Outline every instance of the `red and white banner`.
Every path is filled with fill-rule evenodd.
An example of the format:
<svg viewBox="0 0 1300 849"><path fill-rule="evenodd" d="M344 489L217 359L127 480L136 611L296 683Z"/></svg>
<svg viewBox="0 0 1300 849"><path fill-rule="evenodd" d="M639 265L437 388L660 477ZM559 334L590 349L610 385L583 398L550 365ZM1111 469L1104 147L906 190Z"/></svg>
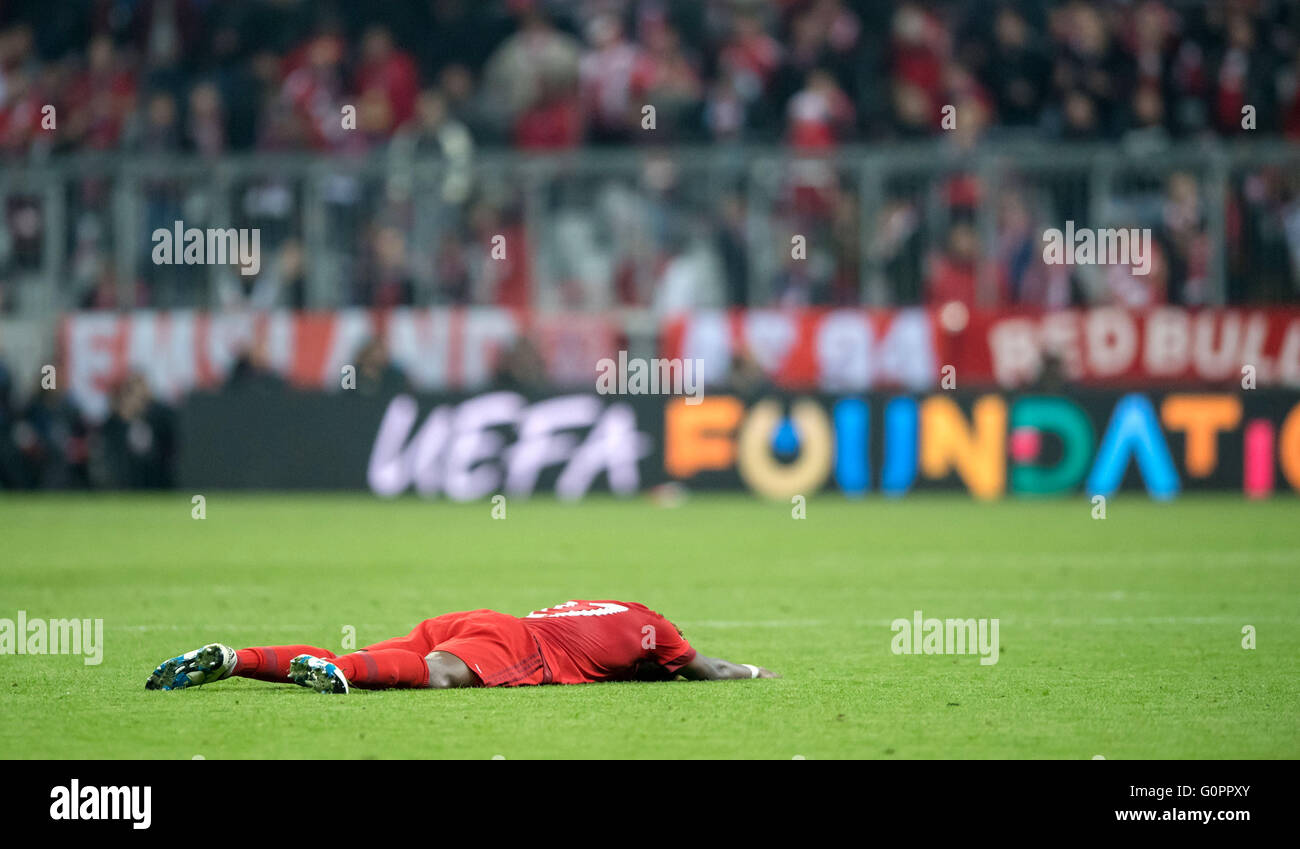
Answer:
<svg viewBox="0 0 1300 849"><path fill-rule="evenodd" d="M373 336L384 340L390 357L417 390L477 389L489 384L500 357L525 335L536 348L547 379L561 386L591 382L597 360L614 354L620 338L618 325L605 316L556 314L546 315L494 308L375 311L354 310L314 313L275 312L210 314L195 312L76 313L64 317L61 345L70 394L91 419L100 419L108 413L110 392L130 371L143 373L158 396L172 400L193 389L219 386L242 353L254 350L271 369L297 387L333 390L341 388L342 367L355 364L356 351Z"/></svg>
<svg viewBox="0 0 1300 849"><path fill-rule="evenodd" d="M1300 309L1192 309L1164 307L1140 311L1112 308L1037 313L976 312L964 332L949 335L942 356L959 358L973 378L1009 389L1031 384L1038 378L1049 358L1055 359L1067 380L1096 385L1194 385L1240 383L1249 373L1257 386L1300 387Z"/></svg>
<svg viewBox="0 0 1300 849"><path fill-rule="evenodd" d="M1169 307L1141 311L1099 308L1053 312L956 310L950 305L942 311L845 309L700 311L670 319L661 327L661 356L702 361L705 387L725 385L739 360L749 359L779 387L855 393L880 388L920 391L938 387L948 365L958 387L1016 389L1031 386L1051 370L1072 383L1099 386L1188 386L1238 383L1248 374L1257 386L1300 387L1300 309L1189 309ZM191 389L218 386L243 352L251 351L296 387L338 390L342 371L366 340L378 336L416 390L473 390L488 386L502 354L526 336L551 384L576 387L593 381L598 360L615 355L623 337L618 317L598 314L545 314L497 308L461 309L206 314L197 312L76 313L65 317L62 329L63 364L71 395L93 419L107 414L110 391L129 371L143 372L157 395L172 400Z"/></svg>
<svg viewBox="0 0 1300 849"><path fill-rule="evenodd" d="M673 318L662 326L661 351L665 357L702 358L708 385L722 385L738 359L749 356L779 387L833 391L864 391L880 387L919 390L937 387L947 365L960 388L996 387L1014 389L1030 386L1053 370L1067 381L1094 386L1206 385L1240 381L1249 376L1257 386L1300 387L1300 309L1190 309L1169 307L1138 311L1107 307L1049 312L1008 310L968 312L963 306L950 305L942 311L838 309L789 311L739 310L694 313Z"/></svg>
<svg viewBox="0 0 1300 849"><path fill-rule="evenodd" d="M725 384L732 369L743 359L753 360L776 385L794 388L820 388L829 391L860 391L883 385L921 390L934 385L938 369L933 318L923 309L869 311L856 309L790 311L753 309L699 312L671 319L662 327L661 352L663 357L701 360L706 387Z"/></svg>

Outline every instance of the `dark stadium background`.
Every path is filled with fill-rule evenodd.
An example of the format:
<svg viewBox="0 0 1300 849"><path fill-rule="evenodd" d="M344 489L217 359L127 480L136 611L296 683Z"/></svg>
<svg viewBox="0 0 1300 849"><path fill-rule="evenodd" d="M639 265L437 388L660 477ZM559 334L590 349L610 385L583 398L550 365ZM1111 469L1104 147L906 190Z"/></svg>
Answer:
<svg viewBox="0 0 1300 849"><path fill-rule="evenodd" d="M301 759L307 758L1266 759L1300 755L1300 570L1300 3L1277 0L385 0L0 0L0 717L0 758ZM755 681L355 692L343 699L241 678L176 693L141 687L159 661L217 640L237 647L305 643L348 652L447 611L489 608L513 615L581 598L637 600L665 614L699 650L780 673ZM1056 820L1149 802L1127 796L1136 773L1069 773L1091 796L1036 772L1001 781L945 773L982 820L1015 817L1021 791ZM895 650L893 625L926 617L1001 623L996 658ZM1063 266L1044 257L1045 233L1073 229L1150 233L1150 259ZM155 240L176 228L258 234L253 264L161 262ZM603 392L605 359L700 363L702 391ZM101 655L9 650L6 622L98 622ZM157 820L215 798L156 772ZM283 791L230 766L223 783L278 816ZM889 778L931 820L934 773L912 782ZM340 770L338 788L370 799L366 780ZM1254 783L1233 764L1205 783Z"/></svg>
<svg viewBox="0 0 1300 849"><path fill-rule="evenodd" d="M589 362L620 348L653 355L670 321L701 308L965 306L985 310L1288 304L1300 295L1300 173L1293 144L1300 135L1296 4L1284 2L974 2L724 1L307 3L288 0L98 2L0 4L0 204L0 479L6 487L167 486L175 480L175 409L190 388L285 372L257 330L213 360L168 376L158 363L176 350L129 351L86 378L82 337L67 331L66 318L164 309L256 317L272 310L490 307L517 316L470 375L419 375L368 341L373 331L333 339L335 361L365 363L362 381L374 391L589 386ZM1155 237L1153 273L1045 266L1038 258L1040 232L1069 218L1082 226L1147 226ZM233 267L153 265L147 234L180 218L189 226L259 227L263 260L259 274L241 277ZM39 387L44 364L66 367L52 390ZM783 252L792 233L807 239L806 261ZM493 236L510 246L506 262L491 259ZM713 366L713 386L729 383L733 366ZM342 107L355 106L356 130L341 129ZM329 382L318 375L286 375L312 389ZM642 105L655 104L655 129L642 129ZM943 107L955 106L956 129L942 128ZM42 126L43 106L56 107L56 128ZM1243 106L1254 107L1254 129L1243 129ZM966 372L963 388L995 382ZM130 348L128 330L103 345ZM740 346L735 368L754 370Z"/></svg>

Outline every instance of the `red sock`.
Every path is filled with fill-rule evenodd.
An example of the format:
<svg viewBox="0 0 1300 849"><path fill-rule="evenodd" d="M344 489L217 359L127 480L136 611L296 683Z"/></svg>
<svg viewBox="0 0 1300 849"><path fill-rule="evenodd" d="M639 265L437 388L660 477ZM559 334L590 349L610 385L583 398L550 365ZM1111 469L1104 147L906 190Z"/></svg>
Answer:
<svg viewBox="0 0 1300 849"><path fill-rule="evenodd" d="M301 653L323 658L334 658L333 652L317 647L302 645L287 646L263 647L241 649L237 651L237 661L231 675L266 681L285 682L287 678L290 660Z"/></svg>
<svg viewBox="0 0 1300 849"><path fill-rule="evenodd" d="M335 658L333 662L342 670L350 685L365 689L422 688L428 685L429 671L424 656L404 649L383 649L374 651L361 651Z"/></svg>

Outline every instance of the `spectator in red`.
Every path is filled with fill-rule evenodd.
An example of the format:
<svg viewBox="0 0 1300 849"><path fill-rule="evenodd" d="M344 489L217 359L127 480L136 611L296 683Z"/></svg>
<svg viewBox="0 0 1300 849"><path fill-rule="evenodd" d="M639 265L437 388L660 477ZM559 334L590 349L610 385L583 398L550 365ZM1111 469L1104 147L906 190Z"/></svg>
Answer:
<svg viewBox="0 0 1300 849"><path fill-rule="evenodd" d="M581 113L577 98L570 85L560 83L551 83L543 87L537 101L522 113L515 124L514 135L515 146L524 151L542 151L571 149L579 146L583 138L583 129Z"/></svg>
<svg viewBox="0 0 1300 849"><path fill-rule="evenodd" d="M471 228L478 255L475 264L481 271L475 283L474 302L514 308L528 308L532 306L531 267L527 233L515 216L506 216L486 203L479 203L471 213ZM501 251L493 255L499 245Z"/></svg>
<svg viewBox="0 0 1300 849"><path fill-rule="evenodd" d="M720 51L720 60L723 74L730 78L735 89L746 102L753 102L765 93L773 76L781 65L783 54L780 44L765 31L758 15L754 13L741 13L734 18L732 34Z"/></svg>
<svg viewBox="0 0 1300 849"><path fill-rule="evenodd" d="M0 149L7 153L23 154L42 132L42 108L49 101L34 81L30 72L25 68L19 68L5 76L5 96L0 105Z"/></svg>
<svg viewBox="0 0 1300 849"><path fill-rule="evenodd" d="M386 27L375 25L366 31L362 41L361 62L357 72L355 88L357 92L366 92L377 89L382 91L387 98L393 129L400 128L414 117L419 89L419 78L415 61L409 54L395 47L391 34Z"/></svg>
<svg viewBox="0 0 1300 849"><path fill-rule="evenodd" d="M831 74L821 69L810 72L804 88L791 99L788 109L789 143L794 149L805 152L816 152L831 149L852 129L855 115L853 105Z"/></svg>
<svg viewBox="0 0 1300 849"><path fill-rule="evenodd" d="M530 123L555 124L559 113L568 109L559 105L565 99L561 94L577 86L580 47L576 40L558 30L549 19L530 2L515 4L523 7L518 31L501 43L488 60L480 87L485 96L485 108L499 127L518 136L521 116L544 100L543 114L532 116ZM530 127L528 134L533 139L547 134ZM577 107L576 95L570 93L568 97L575 112ZM566 118L557 123L568 123Z"/></svg>
<svg viewBox="0 0 1300 849"><path fill-rule="evenodd" d="M789 145L799 152L813 155L831 150L853 128L854 112L851 102L828 72L819 69L810 73L803 89L791 99L788 107ZM794 212L821 221L828 219L835 206L839 178L832 166L818 161L801 162L791 173Z"/></svg>
<svg viewBox="0 0 1300 849"><path fill-rule="evenodd" d="M342 123L344 101L341 67L345 46L341 38L335 34L324 32L314 37L286 59L282 95L292 108L296 117L301 124L311 147L317 150L341 150L350 145L349 136Z"/></svg>
<svg viewBox="0 0 1300 849"><path fill-rule="evenodd" d="M49 151L57 137L57 128L42 127L44 106L54 103L52 95L57 89L58 74L52 67L43 72L35 60L32 27L28 25L19 25L0 32L0 152L20 155L39 146Z"/></svg>
<svg viewBox="0 0 1300 849"><path fill-rule="evenodd" d="M916 3L906 2L898 8L892 20L891 57L892 75L896 83L924 99L924 113L931 116L931 125L937 127L944 83L944 68L950 49L950 36L938 19L924 11Z"/></svg>
<svg viewBox="0 0 1300 849"><path fill-rule="evenodd" d="M87 55L87 67L73 80L65 100L66 138L73 143L94 150L108 150L119 146L126 120L134 109L137 86L135 75L122 67L110 37L106 35L98 35L91 41Z"/></svg>
<svg viewBox="0 0 1300 849"><path fill-rule="evenodd" d="M353 98L357 111L357 132L364 141L364 147L368 149L381 146L392 136L395 126L395 120L390 100L382 87L374 86L362 91L358 96Z"/></svg>
<svg viewBox="0 0 1300 849"><path fill-rule="evenodd" d="M958 218L950 227L944 251L931 259L926 282L926 303L940 307L952 302L958 302L969 308L977 306L999 306L1006 303L1006 281L1000 270L989 269L994 276L994 300L986 305L979 300L980 245L974 224L964 216Z"/></svg>
<svg viewBox="0 0 1300 849"><path fill-rule="evenodd" d="M958 150L971 150L979 143L993 118L994 102L991 95L965 65L959 62L950 62L945 69L945 92L943 100L945 106L952 105L954 122L948 126L947 138Z"/></svg>

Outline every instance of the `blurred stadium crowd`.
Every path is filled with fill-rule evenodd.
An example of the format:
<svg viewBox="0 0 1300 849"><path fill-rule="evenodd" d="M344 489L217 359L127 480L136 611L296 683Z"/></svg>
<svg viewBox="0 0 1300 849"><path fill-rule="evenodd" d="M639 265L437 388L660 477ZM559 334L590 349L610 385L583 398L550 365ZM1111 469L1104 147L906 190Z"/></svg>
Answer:
<svg viewBox="0 0 1300 849"><path fill-rule="evenodd" d="M241 309L481 305L583 311L631 308L657 319L688 309L724 306L967 304L1036 306L1278 303L1300 301L1300 168L1273 160L1212 173L1214 156L1245 142L1300 142L1300 3L1277 0L395 0L377 3L279 0L11 0L0 4L0 317L139 307ZM0 485L167 485L173 415L137 376L116 388L110 420L91 430L63 391L17 387L0 368ZM1152 274L1044 265L1039 234L1070 219L1084 226L1151 227L1156 243ZM148 233L183 217L189 225L259 228L263 255L260 272L150 263ZM1099 177L1089 160L1063 160L1060 173L1008 170L993 188L961 156L1026 146L1050 155L1065 144L1133 157L1133 172ZM834 154L843 149L935 151L934 168L881 172L876 193ZM66 210L55 219L39 190L5 188L5 174L46 167L65 179ZM129 159L150 164L135 180L132 216L116 204L117 166ZM575 164L536 177L525 154L566 152ZM500 365L499 383L533 363L524 338ZM313 188L273 155L333 169ZM83 154L106 157L101 171L56 170ZM382 165L363 177L336 165L352 159ZM508 262L488 261L495 236L512 246ZM790 234L807 236L807 261L790 256ZM51 232L62 257L56 281L48 277ZM249 168L219 185L210 166ZM201 164L198 173L167 170L176 157ZM416 162L437 163L437 180L423 183ZM642 130L644 105L655 105L654 132ZM381 349L368 348L379 374L390 368ZM953 130L941 126L945 105L961 116ZM341 125L343 107L355 106L355 130ZM58 110L54 130L41 125L47 104ZM1243 129L1244 108L1254 107L1254 129ZM233 382L262 372L237 368Z"/></svg>
<svg viewBox="0 0 1300 849"><path fill-rule="evenodd" d="M1241 135L1241 106L1256 106L1259 131L1300 138L1300 93L1295 84L1300 8L1282 0L1124 0L925 2L902 0L399 0L371 4L293 0L18 0L0 5L0 145L11 156L42 147L57 150L191 151L210 157L229 150L345 151L383 146L405 136L437 148L473 145L545 150L646 141L779 141L813 151L852 140L904 139L937 134L942 105L956 105L971 133L1121 141L1127 136ZM40 107L55 104L62 118L56 135L39 132ZM356 104L359 133L341 132L338 111L343 104ZM658 133L638 133L643 103L657 104Z"/></svg>
<svg viewBox="0 0 1300 849"><path fill-rule="evenodd" d="M974 299L978 264L993 263L990 304L1212 302L1207 177L1193 167L1114 187L1113 217L1157 230L1156 272L1141 280L1121 269L1101 278L1045 268L1034 260L1037 231L1093 209L1088 173L1069 173L1047 187L1026 182L999 187L996 239L973 226L980 185L972 179L887 182L882 202L868 209L851 174L787 174L780 195L759 207L743 178L686 172L674 159L680 147L766 145L789 154L825 154L845 144L930 143L958 151L1017 143L1088 142L1147 157L1178 142L1300 138L1299 6L1282 0L996 2L918 2L914 0L398 0L375 4L261 0L68 0L54 4L21 0L0 5L0 152L12 163L59 162L61 152L124 152L156 160L178 153L213 162L230 153L378 156L390 164L387 184L333 181L320 243L304 245L302 187L283 180L248 181L236 206L261 233L268 259L255 279L231 273L212 286L200 270L150 265L146 233L214 202L201 185L160 175L148 181L134 280L109 261L115 224L107 184L89 179L73 187L67 239L73 286L58 308L198 307L484 304L591 310L633 305L662 313L705 305L899 304ZM1227 213L1227 302L1291 300L1300 292L1300 183L1294 169L1263 168L1235 177ZM647 147L665 154L636 174L571 175L541 191L528 221L518 174L484 168L476 157L492 152L614 151ZM15 275L40 263L42 211L36 199L19 195L5 200L9 238L0 247L0 312L22 310ZM434 199L413 197L410 162L435 161L445 170ZM497 233L524 247L507 268L485 262L488 241ZM802 265L765 250L802 232L815 247ZM312 259L337 275L326 285L309 286ZM59 110L54 132L40 127L44 103ZM641 131L643 104L656 105L654 132ZM940 128L947 104L962 117L951 133ZM341 109L356 107L356 130L342 128ZM1254 106L1256 130L1242 129L1242 108Z"/></svg>
<svg viewBox="0 0 1300 849"><path fill-rule="evenodd" d="M264 0L83 0L51 4L19 1L0 6L0 150L12 162L58 162L60 152L115 151L156 158L182 153L210 161L235 152L349 155L369 151L391 163L388 185L332 182L323 243L305 246L301 187L277 180L251 181L236 205L262 233L269 260L255 279L229 274L213 287L195 269L149 267L145 233L213 200L197 185L160 175L146 183L145 231L130 281L109 261L114 219L106 183L89 179L73 187L68 244L74 284L59 308L488 304L577 309L651 305L659 312L722 304L846 304L972 300L979 262L996 263L990 303L1205 303L1210 256L1205 175L1191 168L1122 186L1115 216L1158 230L1157 273L1140 281L1120 268L1108 280L1049 270L1034 262L1035 231L1070 217L1086 223L1088 174L1068 174L1051 186L1011 185L1000 189L996 245L974 232L975 180L889 182L882 205L866 209L850 175L788 175L783 195L759 209L743 179L685 173L673 159L682 145L768 144L788 153L823 154L845 143L913 143L929 136L957 151L1016 142L1090 142L1148 157L1179 141L1300 137L1300 88L1296 84L1300 8L1281 0L997 2L666 0L412 0L367 4ZM1223 229L1231 240L1228 302L1292 300L1300 289L1300 186L1295 172L1274 167L1237 176ZM547 187L528 222L517 175L476 165L476 151L614 150L644 145L667 153L639 174L578 177ZM42 209L21 194L5 201L9 238L0 247L0 312L22 309L12 276L40 262ZM809 262L796 265L757 246L787 232L804 233L815 246ZM410 163L420 159L445 168L435 201L412 196ZM528 247L505 269L484 261L488 240L497 233ZM312 295L307 265L312 258L340 273ZM642 105L656 106L655 132L641 131ZM56 130L41 128L43 104L59 110ZM940 128L947 104L962 116L953 132ZM356 108L356 130L343 129L339 114L348 104ZM944 214L919 221L937 191ZM1242 108L1254 106L1256 130L1242 129ZM438 204L423 219L412 203Z"/></svg>

